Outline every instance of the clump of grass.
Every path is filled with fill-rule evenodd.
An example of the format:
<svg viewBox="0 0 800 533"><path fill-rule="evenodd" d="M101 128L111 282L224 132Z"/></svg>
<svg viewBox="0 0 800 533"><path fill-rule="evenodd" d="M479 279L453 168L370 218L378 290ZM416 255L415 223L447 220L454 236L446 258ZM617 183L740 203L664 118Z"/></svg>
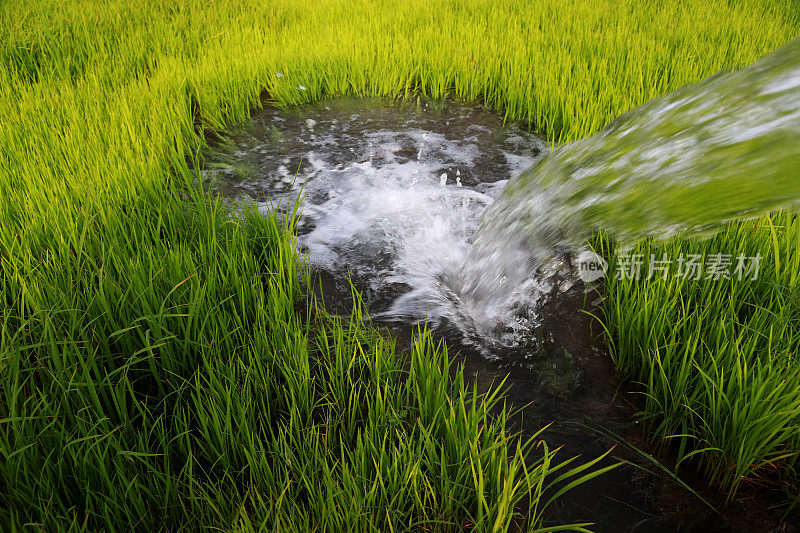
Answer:
<svg viewBox="0 0 800 533"><path fill-rule="evenodd" d="M104 220L89 212L78 220L76 245L47 253L47 268L27 256L6 258L3 280L6 294L22 294L22 302L4 307L0 380L0 521L7 530L31 525L44 530L196 530L334 530L473 529L505 531L513 525L539 526L547 503L540 497L552 483L577 482L602 472L587 473L593 462L569 470L553 461L554 452L532 438L523 442L506 430L509 415L498 388L482 395L466 384L461 370L451 373L447 349L421 330L406 363L394 352L394 343L369 327L358 304L348 318L331 317L303 288L292 224L248 210L237 223L229 219L221 204L173 189L169 195L147 195L129 207L127 217ZM57 285L43 284L42 272L53 268L62 274Z"/></svg>
<svg viewBox="0 0 800 533"><path fill-rule="evenodd" d="M629 253L642 255L645 265L640 279L607 277L604 305L605 320L618 368L642 384L642 419L662 443L676 448L679 462L694 462L706 472L708 479L733 497L744 482L798 488L796 469L800 452L800 381L797 374L800 340L800 304L796 292L800 271L800 222L794 214L777 213L753 222L731 223L722 233L703 241L677 239L664 243L642 243ZM676 259L694 254L708 258L720 253L731 255L735 266L738 257L761 256L758 275L733 276L729 279L707 279L705 266L699 281L675 275L676 271L646 279L649 257ZM610 268L617 269L616 259Z"/></svg>

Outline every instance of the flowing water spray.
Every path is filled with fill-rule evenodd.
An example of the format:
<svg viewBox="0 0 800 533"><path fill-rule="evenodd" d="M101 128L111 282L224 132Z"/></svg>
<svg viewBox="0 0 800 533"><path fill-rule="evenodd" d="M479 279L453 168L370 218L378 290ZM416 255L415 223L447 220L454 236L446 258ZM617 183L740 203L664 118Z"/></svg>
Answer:
<svg viewBox="0 0 800 533"><path fill-rule="evenodd" d="M532 307L521 301L540 284L532 277L524 282L525 290L516 292L518 316L508 318L502 331L482 331L484 321L472 319L476 309L463 309L458 290L465 277L459 272L470 250L482 213L494 200L508 180L533 164L546 147L542 139L519 125L503 124L502 116L484 107L448 102L396 102L380 100L343 99L287 110L265 109L250 122L231 132L227 143L223 143L211 157L215 162L207 175L224 194L251 202L254 197L266 213L278 203L291 205L297 196L304 193L298 239L314 271L327 275L329 294L348 294L347 279L351 277L369 305L371 316L383 322L410 324L425 320L434 326L446 323L459 329L467 340L492 356L490 345L531 342L537 321Z"/></svg>
<svg viewBox="0 0 800 533"><path fill-rule="evenodd" d="M458 290L465 306L486 329L500 326L513 302L504 286L523 287L537 270L544 279L566 266L559 258L564 248L574 252L587 242L593 231L600 228L624 245L646 236L661 239L683 232L704 236L731 219L753 217L771 210L796 205L800 199L800 38L741 71L718 75L655 100L625 114L592 137L560 147L509 183L501 196L484 215L479 233L461 271L468 273Z"/></svg>
<svg viewBox="0 0 800 533"><path fill-rule="evenodd" d="M449 102L410 103L346 99L286 110L268 109L233 132L217 156L217 168L208 174L225 194L240 198L256 198L266 211L280 199L291 202L305 186L299 240L313 267L341 283L350 274L367 299L373 317L386 321L446 323L457 328L464 339L488 356L532 342L539 324L540 302L570 287L576 278L570 262L595 229L603 229L624 245L644 236L663 238L685 231L703 234L734 218L755 216L766 211L794 204L800 197L800 43L799 39L749 67L686 87L623 115L593 137L557 148L545 158L543 140L515 125L504 125L496 114L484 108Z"/></svg>

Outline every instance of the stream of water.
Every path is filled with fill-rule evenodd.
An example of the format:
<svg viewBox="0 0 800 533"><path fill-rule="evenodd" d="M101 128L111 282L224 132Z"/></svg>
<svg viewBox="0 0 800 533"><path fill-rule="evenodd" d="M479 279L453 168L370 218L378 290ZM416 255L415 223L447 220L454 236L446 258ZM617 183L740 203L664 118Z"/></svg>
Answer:
<svg viewBox="0 0 800 533"><path fill-rule="evenodd" d="M559 268L558 256L565 247L575 253L598 228L608 233L622 246L645 236L659 240L680 233L702 236L713 232L727 221L758 216L771 210L795 206L800 200L800 38L752 65L736 72L718 74L695 85L684 87L620 116L595 136L560 147L513 179L483 217L479 233L461 271L464 279L458 291L473 319L490 332L506 319L503 310L514 304L497 287L504 283L515 287L529 278L532 271Z"/></svg>

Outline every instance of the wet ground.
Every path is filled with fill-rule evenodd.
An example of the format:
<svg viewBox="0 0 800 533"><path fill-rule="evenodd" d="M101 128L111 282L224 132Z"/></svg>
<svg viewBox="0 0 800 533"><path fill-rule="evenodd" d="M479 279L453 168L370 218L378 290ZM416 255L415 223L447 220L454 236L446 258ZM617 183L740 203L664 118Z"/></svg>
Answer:
<svg viewBox="0 0 800 533"><path fill-rule="evenodd" d="M537 279L534 275L522 286L493 288L504 297L482 308L458 292L464 285L465 265L482 212L490 205L507 180L535 162L547 149L541 138L517 124L504 124L499 114L480 106L446 102L341 99L288 110L268 108L255 112L252 120L233 129L207 155L206 187L241 201L257 202L264 211L291 204L300 194L304 199L298 240L318 278L328 309L348 314L352 304L349 278L361 292L376 325L396 337L399 349L409 345L416 325L426 320L464 366L466 376L484 390L506 379L507 397L520 414L515 422L524 437L550 424L543 436L551 448L560 447L559 457L595 458L615 446L614 433L640 446L630 385L619 383L599 325L589 313L597 314L598 294L579 281L563 277L569 263L566 258L559 278ZM605 464L622 458L636 465L625 464L572 491L551 510L552 523L592 521L594 531L784 531L762 500L752 499L726 506L713 491L702 492L705 498L723 511L718 514L640 455L619 445ZM698 489L701 480L688 479Z"/></svg>

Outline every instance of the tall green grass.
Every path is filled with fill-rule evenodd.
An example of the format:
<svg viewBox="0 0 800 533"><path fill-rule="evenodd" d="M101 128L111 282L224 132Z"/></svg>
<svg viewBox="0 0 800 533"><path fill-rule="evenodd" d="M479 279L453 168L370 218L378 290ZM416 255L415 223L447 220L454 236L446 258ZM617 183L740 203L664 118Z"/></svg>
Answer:
<svg viewBox="0 0 800 533"><path fill-rule="evenodd" d="M448 378L446 353L422 335L406 372L397 367L391 344L362 324L357 312L349 322L331 318L302 292L290 232L271 219L249 217L246 224L232 223L220 208L187 196L188 162L204 143L203 132L247 118L250 108L266 101L288 106L342 94L406 97L415 94L480 100L563 141L591 134L622 112L661 93L757 59L797 35L796 2L776 0L634 2L452 1L289 2L176 0L164 2L11 0L0 4L0 450L0 519L11 527L54 529L192 529L203 526L225 529L338 529L347 521L362 529L464 527L507 529L521 497L535 505L550 465L550 453L515 447L503 428L506 415L488 416L498 397L473 397L459 378ZM524 466L525 451L535 460Z"/></svg>
<svg viewBox="0 0 800 533"><path fill-rule="evenodd" d="M678 462L694 463L704 470L709 480L734 496L744 483L784 487L793 500L799 487L797 469L800 452L800 380L798 374L800 339L800 301L797 294L800 270L800 222L794 214L778 213L753 222L732 224L713 238L703 241L677 239L664 243L642 243L628 254L641 254L644 264L641 279L608 277L604 312L616 364L621 370L641 383L642 419L658 443L677 452ZM739 256L761 256L758 277L732 275L730 279L707 279L705 265L699 280L676 277L675 267L665 278L659 271L649 281L645 277L651 256L676 260L694 254L705 257L706 263L717 253L732 254L733 269Z"/></svg>
<svg viewBox="0 0 800 533"><path fill-rule="evenodd" d="M40 268L53 268L62 274L59 286L42 285L13 273L34 266L32 257L12 257L4 281L7 292L24 296L25 315L9 306L3 315L0 439L0 520L3 530L194 530L379 531L412 529L505 531L514 524L536 528L548 503L540 497L552 484L591 478L590 463L568 469L569 462L553 463L553 452L532 438L522 442L506 430L509 413L496 389L482 396L465 384L462 371L451 373L447 349L421 330L406 362L395 354L394 343L370 329L357 305L349 318L332 317L303 289L292 227L252 210L235 223L218 204L198 194L178 202L172 196L145 195L128 207L127 216L104 221L94 212L77 220L75 246L56 250L36 261ZM108 255L107 242L115 242L114 254Z"/></svg>

